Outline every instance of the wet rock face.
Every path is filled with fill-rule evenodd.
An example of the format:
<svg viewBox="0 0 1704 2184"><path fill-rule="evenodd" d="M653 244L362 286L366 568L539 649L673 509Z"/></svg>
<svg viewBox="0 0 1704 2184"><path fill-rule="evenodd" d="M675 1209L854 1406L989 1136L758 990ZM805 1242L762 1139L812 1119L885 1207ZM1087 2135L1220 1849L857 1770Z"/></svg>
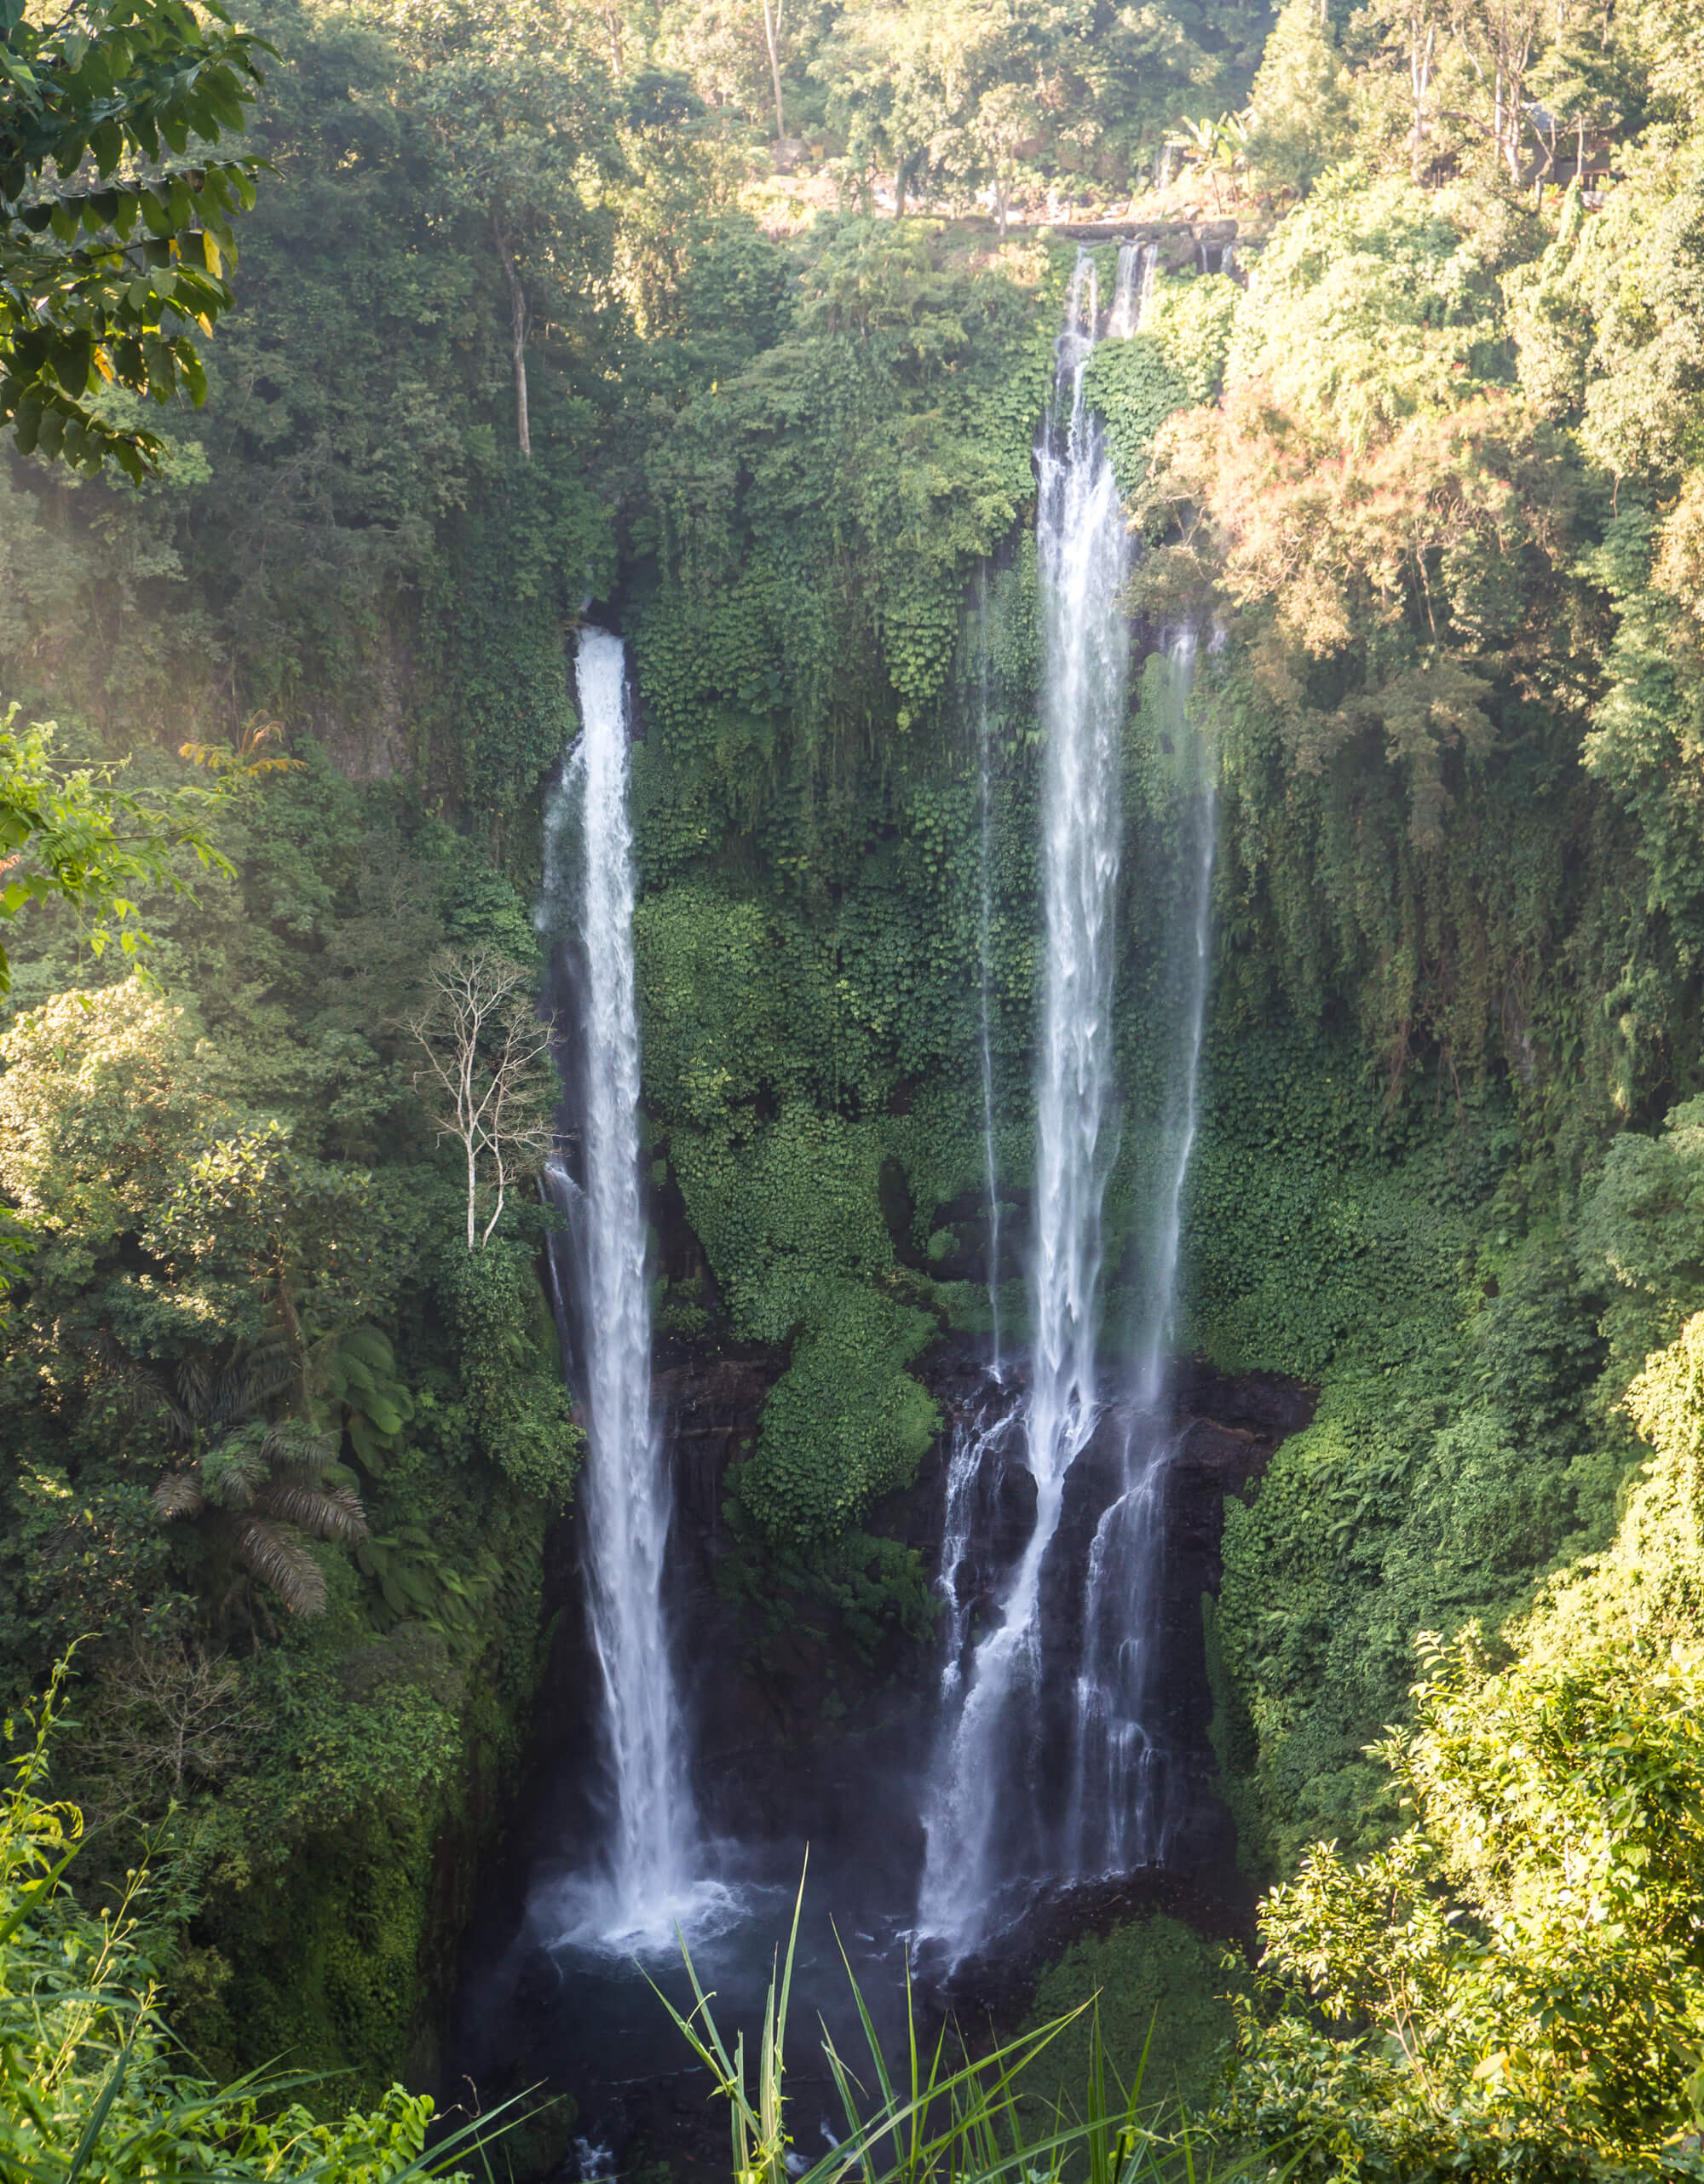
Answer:
<svg viewBox="0 0 1704 2184"><path fill-rule="evenodd" d="M918 1783L933 1753L940 1651L890 1631L869 1660L860 1655L833 1605L765 1582L765 1557L740 1542L726 1518L727 1469L753 1445L763 1400L785 1361L777 1353L747 1351L683 1361L658 1375L657 1398L675 1454L677 1504L674 1586L684 1679L707 1825L742 1840L807 1836L825 1852L842 1837L867 1844L867 1817L878 1811L880 1834L896 1858L914 1847ZM1279 1442L1312 1417L1313 1392L1266 1375L1227 1380L1201 1360L1179 1360L1173 1374L1173 1451L1165 1470L1160 1523L1163 1542L1154 1614L1159 1729L1172 1755L1176 1807L1165 1862L1192 1883L1235 1888L1235 1844L1228 1813L1216 1793L1200 1599L1218 1589L1224 1498L1257 1479ZM1082 1658L1085 1570L1096 1524L1120 1484L1125 1415L1114 1402L1071 1472L1058 1541L1044 1580L1044 1640L1052 1676L1065 1686ZM912 1547L932 1579L940 1562L951 1428L985 1399L988 1384L982 1345L957 1340L942 1345L924 1369L944 1426L912 1488L874 1511L868 1528ZM987 1628L1034 1523L1035 1489L1014 1433L1007 1460L978 1479L970 1547L959 1572L958 1598L973 1628ZM1053 1771L1063 1777L1063 1716L1050 1730Z"/></svg>
<svg viewBox="0 0 1704 2184"><path fill-rule="evenodd" d="M807 1836L825 1849L879 1801L884 1837L917 1807L916 1783L930 1758L940 1667L937 1649L891 1629L866 1659L832 1604L785 1587L757 1542L740 1541L726 1512L728 1467L751 1451L766 1394L786 1363L780 1352L755 1349L682 1357L657 1374L655 1400L674 1461L676 1500L671 1590L700 1797L710 1830L744 1840ZM1218 1588L1224 1499L1258 1477L1280 1441L1311 1418L1313 1392L1267 1375L1227 1379L1196 1358L1174 1368L1172 1407L1179 1438L1164 1476L1158 1633L1162 1732L1175 1755L1185 1806L1166 1864L1200 1881L1235 1870L1229 1818L1215 1793L1200 1600ZM552 1540L545 1604L555 1628L535 1723L537 1773L559 1788L542 1797L545 1831L596 1832L582 1786L596 1772L599 1672L584 1629L576 1530L569 1520ZM1097 1522L1119 1484L1122 1415L1114 1403L1070 1475L1058 1541L1044 1578L1044 1643L1054 1675L1068 1680L1083 1655L1084 1574ZM916 1549L931 1580L940 1564L947 1449L954 1420L971 1415L989 1385L981 1345L960 1339L942 1345L924 1370L944 1425L912 1487L872 1512L868 1528ZM1034 1523L1035 1490L1014 1434L1009 1460L982 1477L958 1593L974 1628L987 1628Z"/></svg>

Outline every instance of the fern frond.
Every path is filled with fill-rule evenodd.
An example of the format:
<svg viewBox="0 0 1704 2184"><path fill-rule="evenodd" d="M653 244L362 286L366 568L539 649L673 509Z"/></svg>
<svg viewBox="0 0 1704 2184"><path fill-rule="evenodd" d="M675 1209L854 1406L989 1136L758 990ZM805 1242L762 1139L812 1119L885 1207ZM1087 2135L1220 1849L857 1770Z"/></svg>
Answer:
<svg viewBox="0 0 1704 2184"><path fill-rule="evenodd" d="M290 1527L260 1518L249 1518L239 1528L236 1549L238 1558L277 1595L289 1611L307 1616L322 1612L327 1601L325 1576L304 1542Z"/></svg>
<svg viewBox="0 0 1704 2184"><path fill-rule="evenodd" d="M396 1369L393 1350L389 1340L377 1329L364 1324L348 1330L342 1336L339 1346L342 1357L354 1360L371 1374L384 1379L394 1378Z"/></svg>

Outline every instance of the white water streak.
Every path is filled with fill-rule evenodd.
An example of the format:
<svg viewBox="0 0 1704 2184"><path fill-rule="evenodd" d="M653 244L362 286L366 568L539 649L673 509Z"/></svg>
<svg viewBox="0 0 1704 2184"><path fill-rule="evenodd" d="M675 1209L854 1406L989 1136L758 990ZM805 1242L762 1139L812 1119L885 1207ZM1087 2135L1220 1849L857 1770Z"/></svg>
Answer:
<svg viewBox="0 0 1704 2184"><path fill-rule="evenodd" d="M560 1162L551 1162L546 1184L574 1226L589 1450L579 1493L584 1514L590 1624L604 1699L602 1732L610 1784L610 1831L603 1873L568 1885L561 1901L563 1939L608 1948L667 1942L694 1897L690 1870L697 1835L686 1766L685 1738L662 1592L673 1501L669 1468L651 1398L651 1329L639 1127L640 1060L633 941L635 888L629 813L625 649L618 637L588 627L579 636L576 675L583 733L570 762L584 829L579 928L584 965L584 1188L577 1187Z"/></svg>
<svg viewBox="0 0 1704 2184"><path fill-rule="evenodd" d="M1148 1289L1149 1306L1137 1351L1137 1399L1142 1407L1153 1409L1161 1398L1165 1357L1174 1329L1183 1194L1197 1132L1199 1070L1209 982L1209 953L1215 838L1215 798L1212 769L1208 766L1193 817L1198 828L1187 913L1184 1006L1177 1063L1178 1095L1174 1113L1167 1119L1169 1144L1164 1147ZM1191 747L1187 708L1194 678L1198 641L1194 627L1186 626L1171 635L1165 649L1174 741L1180 750Z"/></svg>
<svg viewBox="0 0 1704 2184"><path fill-rule="evenodd" d="M1212 767L1205 765L1202 781L1185 787L1185 815L1195 832L1175 931L1182 1007L1166 1072L1175 1092L1161 1116L1150 1222L1144 1309L1135 1348L1134 1413L1125 1426L1122 1491L1102 1515L1091 1553L1085 1599L1085 1651L1076 1684L1073 1799L1067 1834L1068 1869L1079 1878L1162 1859L1169 1832L1166 1752L1155 1726L1154 1616L1160 1587L1166 1473L1179 1442L1161 1413L1166 1360L1174 1333L1183 1190L1197 1131L1200 1061L1208 989L1215 811ZM1200 760L1186 716L1196 655L1196 633L1188 626L1172 634L1165 645L1166 716L1173 748Z"/></svg>
<svg viewBox="0 0 1704 2184"><path fill-rule="evenodd" d="M987 1275L993 1346L993 1372L997 1381L1003 1378L1000 1306L1000 1207L998 1184L991 1023L993 888L992 744L987 578L986 562L979 573L978 629L979 699L978 720L980 850L979 949L980 992L980 1051L988 1231Z"/></svg>
<svg viewBox="0 0 1704 2184"><path fill-rule="evenodd" d="M965 1645L970 1634L970 1604L961 1597L962 1575L973 1536L984 1472L1004 1464L1006 1447L1018 1422L1019 1413L997 1379L973 1415L955 1420L949 1453L942 1545L937 1588L947 1609L947 1639L941 1689L943 1701L950 1705L956 1698L964 1680Z"/></svg>
<svg viewBox="0 0 1704 2184"><path fill-rule="evenodd" d="M919 1905L919 1931L945 1939L961 1958L982 1937L1000 1881L1002 1802L1020 1794L1009 1778L1015 1719L1038 1692L1041 1667L1040 1576L1061 1516L1066 1477L1093 1428L1108 1109L1114 1092L1112 1040L1114 918L1122 824L1118 778L1130 639L1119 596L1129 567L1129 542L1110 461L1084 395L1084 372L1095 344L1098 299L1093 259L1080 254L1074 276L1066 327L1059 343L1054 412L1038 444L1038 545L1042 579L1045 656L1042 858L1045 928L1043 1019L1037 1082L1038 1149L1031 1294L1035 1346L1027 1426L1028 1463L1037 1489L1034 1526L1006 1586L1000 1621L976 1647L926 1824L927 1855ZM1136 251L1121 253L1120 292L1135 275Z"/></svg>

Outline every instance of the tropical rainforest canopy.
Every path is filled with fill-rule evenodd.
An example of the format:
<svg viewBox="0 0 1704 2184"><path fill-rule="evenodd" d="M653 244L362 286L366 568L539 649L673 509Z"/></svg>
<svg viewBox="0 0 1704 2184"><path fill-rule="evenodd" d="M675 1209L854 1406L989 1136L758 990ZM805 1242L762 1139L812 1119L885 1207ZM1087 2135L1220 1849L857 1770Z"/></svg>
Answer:
<svg viewBox="0 0 1704 2184"><path fill-rule="evenodd" d="M1697 2174L1704 2092L1704 14L1694 0L0 0L0 1691L14 1773L0 1814L0 2165L9 2178L401 2177L423 2158L433 2059L481 1844L515 1778L546 1649L544 1565L584 1453L547 1290L538 1192L556 1082L534 1004L544 799L577 726L566 648L583 617L619 622L633 660L636 964L660 1340L763 1360L762 1418L724 1489L747 1676L802 1616L857 1657L933 1675L930 1574L884 1516L937 1435L930 1348L987 1320L970 1234L984 1178L976 706L993 733L990 1051L1002 1181L1022 1204L1033 1182L1039 746L1033 443L1079 239L1111 264L1119 221L1162 239L1141 331L1097 352L1086 379L1140 550L1125 604L1140 643L1122 758L1126 870L1173 870L1187 779L1154 648L1166 625L1207 631L1183 734L1212 755L1218 840L1200 1127L1183 1205L1180 1350L1318 1388L1317 1411L1225 1513L1223 1585L1203 1605L1221 1783L1262 1907L1258 1962L1233 1973L1183 1928L1093 1945L1039 1995L1147 2037L1121 1979L1188 2029L1195 2124L1232 2158L1328 2178ZM1114 1036L1134 1113L1172 971L1125 890ZM1148 1157L1131 1127L1107 1185L1115 1231ZM235 2083L283 2058L305 2085Z"/></svg>

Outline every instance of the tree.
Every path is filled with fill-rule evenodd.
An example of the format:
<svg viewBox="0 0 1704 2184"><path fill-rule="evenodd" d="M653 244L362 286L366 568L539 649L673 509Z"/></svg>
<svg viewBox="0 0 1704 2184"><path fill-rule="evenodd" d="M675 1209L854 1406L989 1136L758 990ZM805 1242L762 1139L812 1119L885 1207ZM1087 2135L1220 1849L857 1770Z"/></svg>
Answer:
<svg viewBox="0 0 1704 2184"><path fill-rule="evenodd" d="M67 1663L60 1663L48 1696L18 1720L22 1752L9 1760L0 1801L0 2037L8 2066L0 2076L0 2171L18 2184L50 2184L80 2176L100 2184L147 2184L162 2177L216 2176L230 2184L400 2184L435 2176L461 2184L451 2167L491 2132L491 2122L461 2129L426 2152L433 2101L393 2087L375 2111L321 2124L302 2106L278 2102L300 2080L256 2075L224 2086L186 2073L182 2048L164 2021L155 1974L138 1933L148 1875L131 1872L117 1910L95 1918L77 1905L64 1876L84 1843L83 1816L75 1806L45 1800L50 1739L64 1711Z"/></svg>
<svg viewBox="0 0 1704 2184"><path fill-rule="evenodd" d="M786 136L780 49L784 0L762 0L765 37L773 84L777 143L785 141Z"/></svg>
<svg viewBox="0 0 1704 2184"><path fill-rule="evenodd" d="M30 906L60 901L93 918L89 942L98 958L116 932L122 953L133 957L147 944L130 890L150 886L188 892L176 855L187 849L203 866L228 876L233 868L204 832L204 821L222 799L220 791L187 786L166 799L120 789L115 766L59 771L51 764L55 727L51 723L20 728L15 705L0 720L0 920L11 921ZM0 994L10 987L10 957L0 942Z"/></svg>
<svg viewBox="0 0 1704 2184"><path fill-rule="evenodd" d="M994 206L1001 241L1005 239L1014 187L1026 173L1025 150L1039 141L1041 113L1033 89L1015 83L997 83L989 87L978 101L969 130L993 191Z"/></svg>
<svg viewBox="0 0 1704 2184"><path fill-rule="evenodd" d="M240 1673L234 1662L187 1640L154 1644L137 1635L128 1651L108 1662L101 1678L98 1711L83 1747L130 1796L162 1794L176 1802L198 1784L219 1778L239 1756L245 1733L252 1730L257 1719L243 1697Z"/></svg>
<svg viewBox="0 0 1704 2184"><path fill-rule="evenodd" d="M232 221L253 202L255 159L210 158L201 148L242 130L258 78L259 41L234 29L218 0L205 0L202 16L178 0L72 0L44 25L29 18L25 0L0 0L0 424L9 424L18 447L95 471L110 458L138 481L157 466L162 443L150 430L118 423L100 406L99 389L112 383L166 404L181 389L199 405L206 382L193 334L208 331L234 300L227 276L236 262Z"/></svg>
<svg viewBox="0 0 1704 2184"><path fill-rule="evenodd" d="M1599 2175L1641 2169L1704 2117L1704 1686L1698 1647L1700 1579L1704 1571L1704 1316L1696 1316L1632 1384L1625 1407L1656 1455L1628 1497L1616 1541L1560 1577L1497 1662L1471 1624L1448 1645L1422 1638L1427 1672L1415 1690L1416 1726L1374 1749L1396 1774L1417 1820L1390 1848L1356 1865L1322 1843L1261 1908L1265 1969L1288 1983L1275 2019L1244 2011L1242 2054L1224 2122L1232 2131L1301 2152L1302 2173ZM1326 2026L1298 2006L1304 1997L1326 2013Z"/></svg>
<svg viewBox="0 0 1704 2184"><path fill-rule="evenodd" d="M554 1040L554 1018L538 1017L532 1002L532 977L527 967L487 947L439 956L428 969L429 999L406 1026L427 1057L415 1080L426 1085L440 1138L452 1137L461 1145L465 1162L467 1249L470 1253L488 1244L504 1209L506 1189L532 1156L541 1155L554 1141L548 1103L555 1078L547 1067ZM480 1198L488 1191L492 1200L489 1219L479 1228Z"/></svg>
<svg viewBox="0 0 1704 2184"><path fill-rule="evenodd" d="M524 460L532 454L527 353L538 316L550 324L589 303L593 284L607 269L614 227L604 189L625 170L607 61L591 47L587 16L546 0L499 6L495 0L393 0L389 15L402 49L415 66L408 104L429 148L434 170L431 193L440 221L476 220L488 234L509 299L517 449Z"/></svg>
<svg viewBox="0 0 1704 2184"><path fill-rule="evenodd" d="M1256 56L1241 49L1256 20L1253 11L1230 5L1113 10L1088 0L931 0L901 7L888 0L857 0L841 10L811 69L827 90L830 119L844 135L847 178L866 187L872 163L895 173L895 212L903 212L908 192L938 179L957 186L994 181L999 205L1002 177L988 164L1020 158L1040 178L1064 187L1124 190L1146 164L1180 97L1230 91ZM1028 107L1031 130L1000 149L1005 118Z"/></svg>
<svg viewBox="0 0 1704 2184"><path fill-rule="evenodd" d="M90 994L67 993L14 1020L0 1041L0 1180L8 1201L0 1266L9 1283L21 1277L28 1253L33 1287L60 1303L128 1233L140 1230L172 1194L176 1155L200 1150L224 1120L223 1104L211 1097L182 1017L132 979Z"/></svg>
<svg viewBox="0 0 1704 2184"><path fill-rule="evenodd" d="M1457 4L1452 26L1477 78L1482 96L1490 101L1489 127L1493 155L1505 168L1510 182L1518 186L1523 178L1522 162L1526 132L1532 125L1526 80L1544 36L1546 20L1557 13L1543 0L1474 0L1474 4Z"/></svg>
<svg viewBox="0 0 1704 2184"><path fill-rule="evenodd" d="M1317 0L1287 0L1269 39L1250 97L1249 160L1261 182L1303 195L1319 175L1348 153L1350 141L1350 110L1342 60Z"/></svg>
<svg viewBox="0 0 1704 2184"><path fill-rule="evenodd" d="M363 1505L337 1462L337 1436L318 1430L313 1420L268 1415L297 1390L302 1365L291 1346L273 1341L237 1357L214 1373L200 1357L187 1359L158 1392L168 1412L170 1436L181 1460L158 1483L153 1497L158 1514L166 1520L211 1516L232 1559L278 1596L291 1613L313 1616L324 1611L325 1580L306 1541L309 1537L354 1544L367 1538Z"/></svg>

